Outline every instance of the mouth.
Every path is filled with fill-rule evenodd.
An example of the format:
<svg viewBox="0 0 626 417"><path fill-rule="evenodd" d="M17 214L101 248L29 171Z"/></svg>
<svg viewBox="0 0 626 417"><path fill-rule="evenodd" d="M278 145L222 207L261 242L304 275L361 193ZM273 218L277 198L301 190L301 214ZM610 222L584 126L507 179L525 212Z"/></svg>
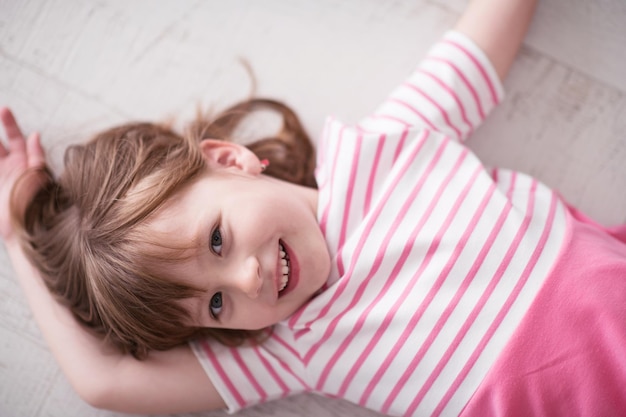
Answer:
<svg viewBox="0 0 626 417"><path fill-rule="evenodd" d="M278 292L280 297L281 293L286 289L289 283L290 276L291 272L291 268L290 257L283 244L279 242L280 272L281 276L278 285Z"/></svg>

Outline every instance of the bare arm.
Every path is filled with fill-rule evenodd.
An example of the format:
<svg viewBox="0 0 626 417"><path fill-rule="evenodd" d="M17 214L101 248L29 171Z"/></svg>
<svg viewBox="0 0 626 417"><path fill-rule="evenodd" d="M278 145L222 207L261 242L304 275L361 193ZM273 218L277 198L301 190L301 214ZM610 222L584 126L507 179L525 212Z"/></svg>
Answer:
<svg viewBox="0 0 626 417"><path fill-rule="evenodd" d="M0 109L0 116L8 137L6 146L0 142L0 232L31 309L49 347L69 381L82 398L94 406L119 411L135 413L170 413L223 408L224 403L188 346L152 354L145 361L139 361L105 344L100 338L76 321L68 309L59 304L47 290L39 273L25 257L11 227L8 217L8 192L21 172L28 167L43 163L43 154L35 137L30 138L27 146L24 138L8 109Z"/></svg>
<svg viewBox="0 0 626 417"><path fill-rule="evenodd" d="M167 413L184 412L223 408L224 404L189 347L184 346L164 352L152 352L146 360L139 361L129 355L124 355L112 347L108 346L97 336L77 322L68 310L57 302L48 291L36 270L30 265L17 244L12 242L6 246L34 316L52 353L77 393L86 401L95 407L133 413Z"/></svg>
<svg viewBox="0 0 626 417"><path fill-rule="evenodd" d="M457 24L455 29L470 37L487 54L501 80L505 78L524 38L536 6L536 0L473 0L468 7Z"/></svg>

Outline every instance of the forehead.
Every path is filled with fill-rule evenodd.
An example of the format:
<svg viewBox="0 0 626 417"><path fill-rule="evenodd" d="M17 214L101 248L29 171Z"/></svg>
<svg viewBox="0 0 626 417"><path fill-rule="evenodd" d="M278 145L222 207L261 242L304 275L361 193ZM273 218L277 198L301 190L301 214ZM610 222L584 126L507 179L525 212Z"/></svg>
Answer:
<svg viewBox="0 0 626 417"><path fill-rule="evenodd" d="M147 222L148 228L155 233L167 235L168 239L186 241L186 242L197 237L190 232L197 230L204 214L219 202L217 198L210 198L210 194L206 188L213 181L205 174L202 175L183 187L167 199L149 218Z"/></svg>
<svg viewBox="0 0 626 417"><path fill-rule="evenodd" d="M201 207L194 198L197 181L195 181L173 195L160 207L148 217L141 227L149 255L154 258L159 266L169 269L175 268L178 276L182 268L186 269L192 260L196 257L201 249L204 235L206 213L209 209L208 202L204 202Z"/></svg>
<svg viewBox="0 0 626 417"><path fill-rule="evenodd" d="M174 197L164 205L158 209L147 219L146 226L147 230L158 237L165 238L170 241L192 242L196 237L191 232L197 229L198 218L184 199Z"/></svg>
<svg viewBox="0 0 626 417"><path fill-rule="evenodd" d="M184 285L202 291L202 286L194 279L200 270L201 248L193 237L187 237L188 232L180 233L169 233L158 227L159 220L154 222L146 224L146 229L143 234L144 240L140 243L141 247L140 251L144 252L144 270L151 276L156 276L171 282Z"/></svg>

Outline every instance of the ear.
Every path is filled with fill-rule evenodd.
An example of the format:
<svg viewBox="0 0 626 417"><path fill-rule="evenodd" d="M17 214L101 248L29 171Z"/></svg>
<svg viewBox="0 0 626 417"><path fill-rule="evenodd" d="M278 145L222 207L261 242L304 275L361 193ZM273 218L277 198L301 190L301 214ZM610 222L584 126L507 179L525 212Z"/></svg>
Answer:
<svg viewBox="0 0 626 417"><path fill-rule="evenodd" d="M247 173L256 175L262 172L260 160L249 149L241 145L234 143L225 141L210 139L205 139L200 143L200 147L206 162L212 168L235 168Z"/></svg>

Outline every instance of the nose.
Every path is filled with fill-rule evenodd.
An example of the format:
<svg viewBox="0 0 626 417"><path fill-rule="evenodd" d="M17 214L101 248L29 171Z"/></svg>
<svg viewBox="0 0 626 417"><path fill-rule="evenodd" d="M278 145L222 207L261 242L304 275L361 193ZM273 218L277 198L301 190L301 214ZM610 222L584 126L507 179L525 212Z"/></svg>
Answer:
<svg viewBox="0 0 626 417"><path fill-rule="evenodd" d="M236 285L240 291L241 291L249 297L255 299L260 295L263 282L260 272L260 266L258 260L254 257L248 257L242 264L238 271L236 278Z"/></svg>

